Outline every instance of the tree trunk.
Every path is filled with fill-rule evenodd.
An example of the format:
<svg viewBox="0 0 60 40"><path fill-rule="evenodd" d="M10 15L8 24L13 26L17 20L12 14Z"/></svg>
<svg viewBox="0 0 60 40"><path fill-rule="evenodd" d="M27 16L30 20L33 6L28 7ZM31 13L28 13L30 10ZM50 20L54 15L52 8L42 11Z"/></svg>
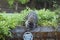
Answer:
<svg viewBox="0 0 60 40"><path fill-rule="evenodd" d="M18 9L18 2L16 2L15 6L15 10L17 13Z"/></svg>

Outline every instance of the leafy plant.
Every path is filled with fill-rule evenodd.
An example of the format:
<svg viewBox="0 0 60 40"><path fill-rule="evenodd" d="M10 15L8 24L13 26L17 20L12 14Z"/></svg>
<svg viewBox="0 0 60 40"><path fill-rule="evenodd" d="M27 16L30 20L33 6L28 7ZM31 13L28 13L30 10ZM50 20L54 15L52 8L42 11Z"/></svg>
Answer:
<svg viewBox="0 0 60 40"><path fill-rule="evenodd" d="M0 19L1 17L0 22L0 38L1 36L0 40L1 38L5 40L4 37L5 39L4 35L6 36L8 36L6 35L11 36L11 34L9 30L12 30L9 28L14 28L16 24L14 20L13 22L13 19L9 19L6 17L0 14Z"/></svg>
<svg viewBox="0 0 60 40"><path fill-rule="evenodd" d="M5 36L11 36L11 34L10 30L14 28L18 25L22 25L22 21L23 22L25 18L24 18L28 13L30 10L24 9L26 10L21 11L21 14L15 13L13 14L9 14L3 13L4 14L0 13L0 39L5 40Z"/></svg>
<svg viewBox="0 0 60 40"><path fill-rule="evenodd" d="M55 11L54 9L55 12L58 16L58 25L60 25L60 7L58 7Z"/></svg>
<svg viewBox="0 0 60 40"><path fill-rule="evenodd" d="M12 7L15 1L22 3L20 4L24 4L30 1L28 0L7 0L7 1L10 6L11 7Z"/></svg>
<svg viewBox="0 0 60 40"><path fill-rule="evenodd" d="M0 19L1 17L0 22L0 38L1 36L0 40L1 38L4 39L6 38L3 36L11 36L10 30L14 28L15 28L16 25L18 25L18 23L20 20L20 15L18 14L0 14Z"/></svg>
<svg viewBox="0 0 60 40"><path fill-rule="evenodd" d="M14 5L13 4L15 0L7 0L7 1L10 6L10 7Z"/></svg>
<svg viewBox="0 0 60 40"><path fill-rule="evenodd" d="M45 26L52 26L57 27L57 24L58 20L57 22L58 15L54 12L51 11L47 9L48 10L43 9L42 10L38 10L38 16L39 18L38 25Z"/></svg>
<svg viewBox="0 0 60 40"><path fill-rule="evenodd" d="M24 4L29 2L29 0L17 0L22 4Z"/></svg>

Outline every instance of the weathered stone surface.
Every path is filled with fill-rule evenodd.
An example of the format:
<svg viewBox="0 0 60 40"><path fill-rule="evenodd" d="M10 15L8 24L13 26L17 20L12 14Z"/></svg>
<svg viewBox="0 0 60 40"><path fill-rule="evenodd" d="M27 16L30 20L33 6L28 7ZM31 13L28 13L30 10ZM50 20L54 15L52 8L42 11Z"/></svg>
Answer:
<svg viewBox="0 0 60 40"><path fill-rule="evenodd" d="M21 27L16 27L15 29L11 30L12 36L16 38L22 37L23 33L26 31L25 28Z"/></svg>
<svg viewBox="0 0 60 40"><path fill-rule="evenodd" d="M57 31L58 32L60 32L60 26L58 26Z"/></svg>
<svg viewBox="0 0 60 40"><path fill-rule="evenodd" d="M41 27L41 32L54 32L54 29L51 27Z"/></svg>
<svg viewBox="0 0 60 40"><path fill-rule="evenodd" d="M41 32L41 27L36 27L35 29L31 30L31 32Z"/></svg>

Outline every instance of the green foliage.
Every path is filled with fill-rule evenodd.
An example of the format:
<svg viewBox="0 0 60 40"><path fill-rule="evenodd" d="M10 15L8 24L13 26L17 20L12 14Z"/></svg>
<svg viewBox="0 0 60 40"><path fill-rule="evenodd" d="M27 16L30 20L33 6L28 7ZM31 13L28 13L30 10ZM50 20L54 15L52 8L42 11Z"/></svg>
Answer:
<svg viewBox="0 0 60 40"><path fill-rule="evenodd" d="M11 7L12 7L15 1L22 3L20 4L24 4L30 1L28 0L7 0L7 1L10 6Z"/></svg>
<svg viewBox="0 0 60 40"><path fill-rule="evenodd" d="M7 1L10 6L10 7L14 5L13 4L15 0L7 0Z"/></svg>
<svg viewBox="0 0 60 40"><path fill-rule="evenodd" d="M58 23L60 26L60 7L58 7L55 11L54 9L55 12L58 16Z"/></svg>
<svg viewBox="0 0 60 40"><path fill-rule="evenodd" d="M47 9L48 10L43 9L42 10L38 10L38 16L39 18L38 25L45 26L52 26L56 27L57 25L57 21L58 15L54 12L51 11Z"/></svg>
<svg viewBox="0 0 60 40"><path fill-rule="evenodd" d="M60 6L55 9L57 10L54 10L56 14L57 13L59 16L60 12Z"/></svg>
<svg viewBox="0 0 60 40"><path fill-rule="evenodd" d="M13 15L14 14L0 14L0 38L1 36L0 40L1 38L4 39L4 34L6 36L8 36L6 35L11 36L10 30L13 28L15 28L16 24L17 26L18 21L19 20L15 18L17 18L17 14ZM19 18L19 15L18 16Z"/></svg>
<svg viewBox="0 0 60 40"><path fill-rule="evenodd" d="M31 0L17 0L22 4L24 4L29 2Z"/></svg>
<svg viewBox="0 0 60 40"><path fill-rule="evenodd" d="M10 14L2 13L4 14L0 13L0 39L5 40L5 36L11 36L10 30L14 28L16 27L14 26L21 25L22 25L22 21L23 22L25 18L24 18L28 13L28 12L32 10L26 10L28 9L21 11L21 14L16 13L12 14Z"/></svg>

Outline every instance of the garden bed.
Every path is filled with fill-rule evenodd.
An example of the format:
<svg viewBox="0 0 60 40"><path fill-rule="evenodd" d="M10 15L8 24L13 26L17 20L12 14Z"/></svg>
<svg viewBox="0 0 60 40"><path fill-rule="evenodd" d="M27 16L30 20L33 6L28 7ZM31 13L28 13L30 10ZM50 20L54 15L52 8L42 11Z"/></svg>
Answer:
<svg viewBox="0 0 60 40"><path fill-rule="evenodd" d="M59 37L60 39L60 32L56 31L51 27L38 27L34 29L29 31L30 32L33 34L34 40L38 40L42 39L47 40L48 39L53 40L57 39L60 40ZM10 37L5 40L23 40L23 35L26 31L26 28L22 27L18 27L16 28L12 30L11 30L13 34L12 33L13 37L11 39ZM18 34L18 35L17 36L17 34Z"/></svg>

